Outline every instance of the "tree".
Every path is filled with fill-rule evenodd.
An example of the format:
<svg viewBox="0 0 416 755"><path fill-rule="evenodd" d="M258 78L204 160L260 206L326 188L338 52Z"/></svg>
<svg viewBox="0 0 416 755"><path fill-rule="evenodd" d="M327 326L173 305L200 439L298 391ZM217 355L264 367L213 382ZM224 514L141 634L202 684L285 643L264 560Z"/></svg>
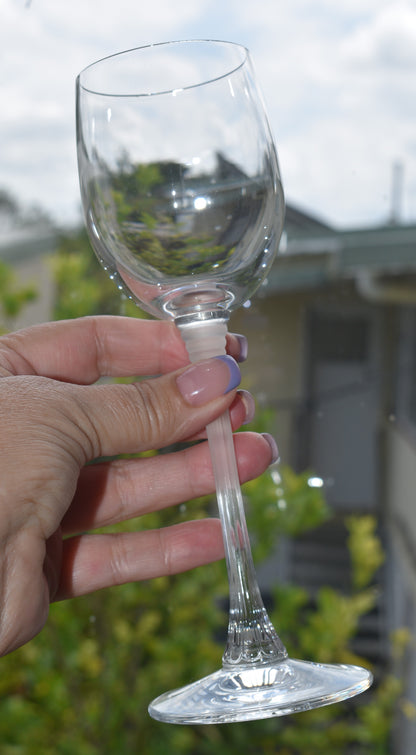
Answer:
<svg viewBox="0 0 416 755"><path fill-rule="evenodd" d="M51 260L52 269L54 274L56 289L53 315L56 320L72 318L96 314L122 314L134 316L147 317L127 296L122 296L117 288L100 266L91 248L85 228L80 228L71 233L62 235L58 243L57 252Z"/></svg>

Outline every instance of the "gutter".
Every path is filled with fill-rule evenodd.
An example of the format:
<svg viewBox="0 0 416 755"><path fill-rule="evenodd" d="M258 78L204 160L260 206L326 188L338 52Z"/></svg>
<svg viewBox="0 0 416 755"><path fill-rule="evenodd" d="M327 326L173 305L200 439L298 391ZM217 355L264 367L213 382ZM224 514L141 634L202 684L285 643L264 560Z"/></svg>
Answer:
<svg viewBox="0 0 416 755"><path fill-rule="evenodd" d="M357 290L364 299L374 302L399 305L416 305L416 286L410 286L394 284L380 281L375 274L366 269L362 268L356 272L355 278Z"/></svg>

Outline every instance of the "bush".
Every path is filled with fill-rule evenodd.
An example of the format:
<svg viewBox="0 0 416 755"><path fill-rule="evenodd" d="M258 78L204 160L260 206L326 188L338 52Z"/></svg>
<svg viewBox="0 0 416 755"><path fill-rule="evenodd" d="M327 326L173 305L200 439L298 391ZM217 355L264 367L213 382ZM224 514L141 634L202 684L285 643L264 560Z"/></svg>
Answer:
<svg viewBox="0 0 416 755"><path fill-rule="evenodd" d="M218 726L172 726L153 721L147 714L147 705L156 695L210 673L218 667L225 642L227 582L224 563L215 564L188 574L120 587L52 606L48 625L34 641L2 660L0 716L0 738L4 755L76 755L145 753L151 755L173 752L196 754L269 753L315 755L353 752L357 755L387 753L394 704L400 691L397 681L388 677L356 705L353 701L282 719ZM374 542L374 521L365 538L357 520L350 527L352 552L360 540L364 562L368 552L373 563L366 583L348 597L326 588L321 591L315 608L308 607L308 596L299 587L275 586L272 616L291 654L323 661L356 661L348 645L361 615L370 608L375 596L369 584L375 564L367 543ZM279 501L285 493L285 469L278 483L271 472L245 487L250 529L264 557L268 555L261 537L265 530L275 532L269 539L269 551L279 535L275 527L285 528ZM203 517L213 501L202 498L176 510L153 513L123 526L136 529L166 526L179 519ZM287 508L303 506L305 520L326 518L329 514L318 492L301 485ZM293 515L289 510L287 524L289 531L293 526ZM298 520L296 531L302 532L302 524ZM292 471L287 477L293 485Z"/></svg>

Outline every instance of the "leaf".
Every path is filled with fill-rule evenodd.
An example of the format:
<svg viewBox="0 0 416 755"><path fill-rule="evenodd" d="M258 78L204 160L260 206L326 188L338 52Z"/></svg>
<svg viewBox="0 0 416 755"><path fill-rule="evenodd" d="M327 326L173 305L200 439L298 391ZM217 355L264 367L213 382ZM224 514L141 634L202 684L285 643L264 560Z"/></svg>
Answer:
<svg viewBox="0 0 416 755"><path fill-rule="evenodd" d="M384 555L380 540L376 534L377 522L374 516L353 516L347 518L345 522L349 532L348 544L351 557L352 567L352 580L353 584L356 589L362 589L371 583L377 571L383 563L384 559Z"/></svg>

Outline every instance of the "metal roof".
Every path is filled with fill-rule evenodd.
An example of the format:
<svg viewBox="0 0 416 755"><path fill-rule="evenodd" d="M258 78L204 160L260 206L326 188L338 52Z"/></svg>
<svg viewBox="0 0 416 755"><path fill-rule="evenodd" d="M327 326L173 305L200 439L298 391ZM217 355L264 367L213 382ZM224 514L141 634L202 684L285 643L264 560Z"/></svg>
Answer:
<svg viewBox="0 0 416 755"><path fill-rule="evenodd" d="M399 276L408 273L416 273L416 224L405 224L342 230L326 227L320 231L316 228L305 229L288 225L279 252L268 278L268 292L279 291L301 290L329 284L339 279L354 279L364 272L383 277Z"/></svg>

